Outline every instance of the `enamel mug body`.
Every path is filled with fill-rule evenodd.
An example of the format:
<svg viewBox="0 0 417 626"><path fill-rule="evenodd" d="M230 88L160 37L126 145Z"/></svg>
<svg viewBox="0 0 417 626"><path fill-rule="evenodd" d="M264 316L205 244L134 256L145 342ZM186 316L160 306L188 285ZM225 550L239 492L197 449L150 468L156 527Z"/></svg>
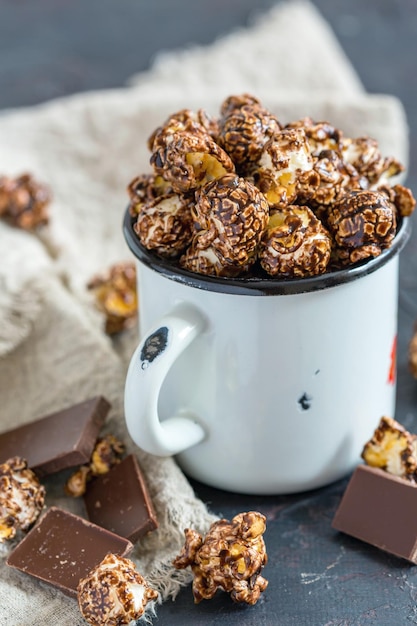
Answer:
<svg viewBox="0 0 417 626"><path fill-rule="evenodd" d="M359 462L362 449L383 415L395 416L395 395L398 277L398 253L407 240L409 225L404 221L391 249L361 266L317 277L293 280L227 279L204 277L174 267L152 255L141 247L133 232L130 218L127 213L124 226L127 243L137 258L141 341L132 358L127 377L125 393L125 414L129 433L139 447L155 455L175 455L180 465L188 475L212 486L241 493L262 494L293 493L322 486L343 477Z"/></svg>

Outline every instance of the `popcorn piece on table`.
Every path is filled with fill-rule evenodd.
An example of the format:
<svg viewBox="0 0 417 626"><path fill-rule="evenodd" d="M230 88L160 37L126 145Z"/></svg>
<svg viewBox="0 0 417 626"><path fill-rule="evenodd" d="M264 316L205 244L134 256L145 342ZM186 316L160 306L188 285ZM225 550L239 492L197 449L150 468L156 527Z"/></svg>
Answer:
<svg viewBox="0 0 417 626"><path fill-rule="evenodd" d="M112 626L133 625L143 614L147 605L157 599L158 593L150 587L136 569L134 563L129 559L109 553L86 577L81 580L78 586L78 601L81 613L90 626Z"/></svg>
<svg viewBox="0 0 417 626"><path fill-rule="evenodd" d="M362 457L367 465L381 468L393 475L415 480L415 473L417 469L417 436L409 433L402 425L393 419L383 416L370 441L365 444L362 453Z"/></svg>
<svg viewBox="0 0 417 626"><path fill-rule="evenodd" d="M50 191L47 186L39 182L29 173L25 173L15 178L12 178L4 176L0 176L0 216L4 217L8 222L17 227L27 230L34 230L39 226L47 224L49 220L47 209L51 199Z"/></svg>
<svg viewBox="0 0 417 626"><path fill-rule="evenodd" d="M219 588L230 594L232 599L236 602L242 602L252 605L257 602L262 592L266 589L268 582L261 576L261 572L267 561L267 557L264 540L262 536L266 527L266 520L264 515L252 511L236 515L230 522L224 519L214 522L204 538L197 531L190 529L185 529L185 544L181 552L173 562L174 567L181 569L191 566L194 575L193 586L193 593L195 602L212 598Z"/></svg>
<svg viewBox="0 0 417 626"><path fill-rule="evenodd" d="M267 229L260 243L258 256L262 267L270 276L304 277L321 274L325 272L330 259L332 242L329 234L311 210L306 206L288 206L284 210L271 212Z"/></svg>
<svg viewBox="0 0 417 626"><path fill-rule="evenodd" d="M138 306L137 301L136 276L136 269L134 263L130 262L126 262L113 265L108 271L95 277L88 283L87 288L92 291L95 297L97 307L106 315L105 327L105 332L110 335L115 334L132 326L136 320Z"/></svg>
<svg viewBox="0 0 417 626"><path fill-rule="evenodd" d="M34 472L28 468L26 460L18 457L13 457L4 463L0 464L0 542L14 538L18 530L26 530L35 522L43 508L45 499L45 488L40 483Z"/></svg>
<svg viewBox="0 0 417 626"><path fill-rule="evenodd" d="M113 467L120 462L125 450L124 444L113 435L109 434L98 439L92 452L90 463L82 466L68 478L65 486L65 490L68 496L79 497L85 494L88 481L94 477L107 473Z"/></svg>

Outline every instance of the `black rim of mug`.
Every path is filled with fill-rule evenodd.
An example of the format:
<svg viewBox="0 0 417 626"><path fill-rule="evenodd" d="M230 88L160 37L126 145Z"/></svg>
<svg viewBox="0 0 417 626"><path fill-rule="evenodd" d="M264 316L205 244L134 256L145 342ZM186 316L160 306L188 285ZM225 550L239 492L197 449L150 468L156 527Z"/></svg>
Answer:
<svg viewBox="0 0 417 626"><path fill-rule="evenodd" d="M374 257L354 266L316 276L301 278L271 278L249 277L233 278L210 276L203 275L191 272L180 267L175 262L166 259L148 250L142 246L133 228L135 221L127 209L124 217L123 230L127 245L136 258L149 268L169 279L187 286L208 291L240 295L292 295L323 290L351 282L374 272L383 266L403 249L409 238L411 231L411 224L409 218L402 218L397 234L391 247L383 251L378 257Z"/></svg>

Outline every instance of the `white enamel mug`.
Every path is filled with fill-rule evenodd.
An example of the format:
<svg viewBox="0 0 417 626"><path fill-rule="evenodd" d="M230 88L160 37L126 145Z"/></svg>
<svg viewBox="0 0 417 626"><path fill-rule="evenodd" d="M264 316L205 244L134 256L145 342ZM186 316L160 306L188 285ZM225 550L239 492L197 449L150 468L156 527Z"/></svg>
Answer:
<svg viewBox="0 0 417 626"><path fill-rule="evenodd" d="M125 392L125 416L130 436L139 447L154 455L176 455L180 465L188 475L212 486L240 493L263 494L293 493L322 486L343 477L359 462L362 449L383 415L395 416L395 367L398 285L398 254L408 239L410 224L404 220L391 248L360 266L306 279L231 279L201 276L179 268L143 249L133 231L132 220L127 211L124 224L126 242L137 259L141 342L133 355L127 376Z"/></svg>

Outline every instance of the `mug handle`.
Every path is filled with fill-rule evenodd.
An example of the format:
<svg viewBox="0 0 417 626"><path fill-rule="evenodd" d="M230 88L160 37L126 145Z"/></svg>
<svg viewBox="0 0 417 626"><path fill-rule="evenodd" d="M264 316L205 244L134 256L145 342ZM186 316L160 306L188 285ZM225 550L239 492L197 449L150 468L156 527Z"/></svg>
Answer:
<svg viewBox="0 0 417 626"><path fill-rule="evenodd" d="M178 357L201 332L205 326L205 321L197 310L187 305L178 305L171 312L164 316L150 329L133 354L128 370L125 387L124 403L126 424L131 437L136 444L147 452L159 456L168 456L176 454L202 441L206 433L192 414L184 412L180 415L175 415L161 422L158 413L158 398L164 380L170 368Z"/></svg>

